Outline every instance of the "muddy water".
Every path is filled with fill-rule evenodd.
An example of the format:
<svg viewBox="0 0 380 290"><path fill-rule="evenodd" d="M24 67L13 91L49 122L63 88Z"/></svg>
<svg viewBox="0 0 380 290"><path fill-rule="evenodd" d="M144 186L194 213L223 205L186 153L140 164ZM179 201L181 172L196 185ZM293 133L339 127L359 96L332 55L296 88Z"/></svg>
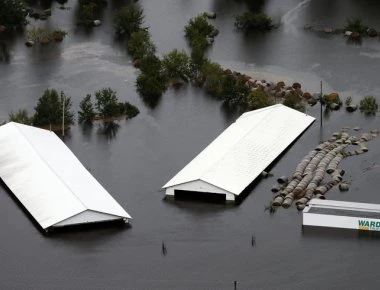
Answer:
<svg viewBox="0 0 380 290"><path fill-rule="evenodd" d="M135 92L134 81L137 74L122 44L113 39L110 19L112 11L129 1L111 1L102 14L103 25L88 32L76 26L76 1L68 0L69 11L53 8L54 17L44 24L50 27L60 27L69 31L69 36L62 43L28 49L24 46L22 36L5 40L10 53L9 61L0 63L0 116L4 121L9 113L23 107L32 112L37 99L47 87L62 89L72 97L75 109L85 94L107 86L116 89L120 98L136 104L142 112L136 119L121 122L106 134L98 123L89 129L74 125L64 141L92 173L134 218L131 229L116 227L60 234L49 237L42 236L10 196L0 188L0 226L2 230L0 242L0 288L67 289L111 288L124 289L233 289L233 281L238 281L238 289L373 288L377 285L377 273L380 263L376 255L379 239L350 232L301 230L301 215L293 208L279 211L271 217L263 208L273 198L270 189L275 182L274 178L262 180L239 206L192 202L165 202L159 188L232 122L239 115L226 109L217 101L205 96L201 90L190 86L168 92L154 104L147 105ZM233 1L219 0L209 1L140 1L145 10L146 21L160 54L175 48L187 48L183 35L183 27L191 16L206 10L219 13L215 23L222 31L209 51L209 57L232 69L248 71L267 78L271 76L292 80L300 80L305 90L316 91L322 78L326 90L337 90L345 96L352 94L354 98L371 93L380 95L377 79L380 46L377 39L364 39L361 45L348 45L343 37L315 34L302 30L303 25L343 26L346 18L354 15L365 16L370 25L380 28L380 23L375 12L376 1L345 1L269 1L265 1L261 8L282 25L270 34L243 35L233 30L233 16L245 10L243 4ZM318 119L275 165L272 172L277 176L289 174L310 148L344 126L362 126L364 131L380 126L378 117L366 117L357 112L351 115L341 111L324 114L323 128L319 128L319 107L307 111ZM368 143L369 153L345 160L342 166L346 171L345 179L351 183L350 191L341 194L336 188L327 194L332 199L380 203L377 182L379 176L380 138ZM161 252L162 241L167 247L166 257ZM252 234L256 237L256 246L251 245Z"/></svg>

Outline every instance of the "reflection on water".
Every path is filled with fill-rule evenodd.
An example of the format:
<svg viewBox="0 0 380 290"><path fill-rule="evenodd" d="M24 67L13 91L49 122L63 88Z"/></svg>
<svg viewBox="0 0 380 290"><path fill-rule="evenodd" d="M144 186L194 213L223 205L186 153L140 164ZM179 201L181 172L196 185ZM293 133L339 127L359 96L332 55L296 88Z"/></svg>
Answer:
<svg viewBox="0 0 380 290"><path fill-rule="evenodd" d="M118 122L116 121L104 121L100 124L98 124L98 134L104 135L108 140L111 140L116 138L118 131L120 128L120 126Z"/></svg>
<svg viewBox="0 0 380 290"><path fill-rule="evenodd" d="M332 228L324 227L302 226L302 234L303 238L308 239L316 240L320 239L325 241L328 240L338 240L347 241L347 239L356 240L354 239L359 239L368 241L372 241L378 243L380 240L380 231L367 231L351 229Z"/></svg>
<svg viewBox="0 0 380 290"><path fill-rule="evenodd" d="M0 40L0 62L9 63L10 61L10 55L8 47L6 42Z"/></svg>
<svg viewBox="0 0 380 290"><path fill-rule="evenodd" d="M22 108L32 110L38 98L47 87L65 90L72 98L74 111L84 95L104 87L111 87L140 109L140 115L132 120L73 126L65 142L80 160L112 195L133 217L133 228L118 227L59 233L47 238L41 236L6 192L0 187L0 226L7 231L2 237L0 250L1 270L0 288L48 288L52 285L62 288L125 288L126 283L134 289L230 289L236 279L243 289L311 289L332 285L345 289L363 286L377 288L380 261L372 253L378 249L378 239L351 233L301 231L301 215L293 208L288 210L280 209L271 217L263 209L271 198L270 188L276 180L270 178L260 180L238 206L183 201L163 202L163 193L157 190L223 131L241 112L205 95L204 91L190 84L178 89L168 89L161 98L143 99L136 92L135 81L138 74L126 52L125 44L115 41L112 25L112 12L133 0L111 0L101 16L102 25L85 34L83 27L77 27L77 0L69 0L66 5L72 10L60 10L53 1L52 18L31 24L64 29L70 33L61 44L52 43L45 47L25 48L23 34L2 40L9 55L10 62L0 61L0 115L6 119L9 112ZM361 46L347 45L343 36L326 37L303 31L304 24L339 27L351 16L366 17L370 25L380 28L380 22L376 10L379 1L336 0L313 0L299 8L301 0L275 0L259 1L256 8L277 17L277 23L286 14L283 25L269 33L245 35L234 30L234 17L248 9L243 2L223 0L146 0L138 2L144 7L145 21L160 54L175 49L188 49L183 30L188 19L204 11L215 11L218 16L213 22L221 31L207 55L210 59L238 71L256 71L258 79L264 68L267 76L275 76L287 83L301 80L303 91L319 91L320 79L324 80L324 92L347 90L340 96L345 100L349 91L358 92L357 96L368 94L380 95L378 72L380 64L378 39L363 38ZM378 117L367 117L357 112L348 115L345 110L331 111L320 129L319 120L320 109L318 104L307 111L318 119L276 162L271 169L276 177L290 173L311 148L344 126L363 128L363 132L378 127ZM379 138L368 143L369 151L361 156L344 161L347 174L352 182L352 189L343 195L336 189L329 191L329 198L380 203L380 196L376 190L379 170L373 163L380 158L376 148L380 146ZM161 252L161 241L167 245L170 255L163 259ZM284 27L290 23L295 33L288 33ZM253 232L257 238L255 248L251 246ZM360 282L353 287L352 278ZM367 269L376 273L369 277ZM359 262L363 271L357 271Z"/></svg>

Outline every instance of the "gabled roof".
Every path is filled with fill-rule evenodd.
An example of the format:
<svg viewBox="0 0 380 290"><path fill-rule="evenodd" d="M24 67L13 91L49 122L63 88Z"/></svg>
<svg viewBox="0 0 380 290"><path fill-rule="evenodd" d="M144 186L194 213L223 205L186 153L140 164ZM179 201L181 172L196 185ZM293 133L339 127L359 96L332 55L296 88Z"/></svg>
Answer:
<svg viewBox="0 0 380 290"><path fill-rule="evenodd" d="M231 125L176 175L162 188L166 188L196 180L202 180L236 195L238 195L272 162L306 129L314 122L315 118L298 111L292 109L281 104L277 104L272 106L248 112L244 114Z"/></svg>
<svg viewBox="0 0 380 290"><path fill-rule="evenodd" d="M0 127L0 177L39 224L45 229L69 218L89 210L122 218L132 218L87 170L65 144L52 132L34 127L11 122ZM92 221L97 221L95 216Z"/></svg>

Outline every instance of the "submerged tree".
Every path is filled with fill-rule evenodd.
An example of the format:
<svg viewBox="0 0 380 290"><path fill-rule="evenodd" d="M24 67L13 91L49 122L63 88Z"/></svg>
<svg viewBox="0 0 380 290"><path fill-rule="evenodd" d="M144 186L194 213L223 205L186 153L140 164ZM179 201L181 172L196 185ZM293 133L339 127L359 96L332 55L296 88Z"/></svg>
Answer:
<svg viewBox="0 0 380 290"><path fill-rule="evenodd" d="M235 27L240 30L245 31L268 31L272 29L273 28L272 19L268 16L266 14L260 13L254 13L250 11L248 11L236 17L235 22Z"/></svg>
<svg viewBox="0 0 380 290"><path fill-rule="evenodd" d="M17 112L13 113L13 112L9 114L9 121L15 122L27 125L32 125L33 123L33 117L28 114L27 110L23 109L19 109Z"/></svg>
<svg viewBox="0 0 380 290"><path fill-rule="evenodd" d="M62 117L64 114L64 122L66 125L70 125L74 123L73 114L71 110L72 105L70 97L66 97L62 90L60 97L55 89L47 89L44 93L39 99L36 107L35 108L35 113L33 119L33 125L38 126L45 126L50 124L53 125L57 125L62 123Z"/></svg>
<svg viewBox="0 0 380 290"><path fill-rule="evenodd" d="M249 109L253 110L265 107L272 105L272 103L267 96L264 91L260 90L254 90L256 91L252 91L247 97L247 101Z"/></svg>
<svg viewBox="0 0 380 290"><path fill-rule="evenodd" d="M372 96L366 96L360 101L359 108L361 112L363 112L368 115L375 115L378 109L378 104L376 98Z"/></svg>
<svg viewBox="0 0 380 290"><path fill-rule="evenodd" d="M162 95L166 88L166 77L163 71L161 60L157 56L153 55L148 55L141 60L140 68L141 72L136 81L137 90L142 96L147 97L151 97L156 98Z"/></svg>
<svg viewBox="0 0 380 290"><path fill-rule="evenodd" d="M136 5L132 4L122 8L120 11L115 14L113 19L114 25L115 30L117 35L121 36L125 36L129 37L132 33L137 31L141 29L141 27L144 18L143 13L143 9Z"/></svg>
<svg viewBox="0 0 380 290"><path fill-rule="evenodd" d="M80 111L78 111L78 122L80 123L84 122L87 123L91 123L95 117L96 114L94 110L94 107L91 100L92 97L91 94L87 94L85 98L80 102Z"/></svg>
<svg viewBox="0 0 380 290"><path fill-rule="evenodd" d="M24 5L24 2L19 0L2 0L0 6L0 25L5 25L3 26L11 28L14 27L19 27L23 26L27 24L26 18L27 14L27 12Z"/></svg>
<svg viewBox="0 0 380 290"><path fill-rule="evenodd" d="M156 48L154 44L150 39L150 35L148 30L146 29L139 29L138 31L132 32L132 33L128 41L127 48L129 53L132 55L133 59L141 59L156 52Z"/></svg>
<svg viewBox="0 0 380 290"><path fill-rule="evenodd" d="M118 99L116 95L116 92L114 91L110 88L104 88L100 90L95 92L95 96L96 100L95 106L98 111L99 115L107 117L116 116L120 115L119 107L118 103Z"/></svg>
<svg viewBox="0 0 380 290"><path fill-rule="evenodd" d="M187 55L185 51L180 51L176 49L175 49L163 56L162 64L164 72L169 79L181 79L185 81L187 81L189 78L191 74L190 65L190 59L188 55Z"/></svg>

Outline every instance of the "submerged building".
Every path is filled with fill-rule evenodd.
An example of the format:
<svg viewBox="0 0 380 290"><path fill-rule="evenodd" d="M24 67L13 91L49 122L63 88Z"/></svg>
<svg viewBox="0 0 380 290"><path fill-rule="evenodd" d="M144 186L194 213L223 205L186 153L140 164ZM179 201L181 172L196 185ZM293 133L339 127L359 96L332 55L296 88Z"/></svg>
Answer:
<svg viewBox="0 0 380 290"><path fill-rule="evenodd" d="M307 207L303 211L303 225L307 226L328 227L332 228L351 229L371 231L380 231L380 204L375 204L363 203L339 201L330 200L312 199Z"/></svg>
<svg viewBox="0 0 380 290"><path fill-rule="evenodd" d="M0 177L4 183L39 225L46 231L52 228L72 225L120 220L127 222L132 218L88 171L56 134L50 131L16 123L10 122L0 127Z"/></svg>
<svg viewBox="0 0 380 290"><path fill-rule="evenodd" d="M197 195L201 193L218 195L227 201L233 201L296 139L314 122L315 118L280 104L245 113L231 125L168 182L164 186L167 196L184 195Z"/></svg>

